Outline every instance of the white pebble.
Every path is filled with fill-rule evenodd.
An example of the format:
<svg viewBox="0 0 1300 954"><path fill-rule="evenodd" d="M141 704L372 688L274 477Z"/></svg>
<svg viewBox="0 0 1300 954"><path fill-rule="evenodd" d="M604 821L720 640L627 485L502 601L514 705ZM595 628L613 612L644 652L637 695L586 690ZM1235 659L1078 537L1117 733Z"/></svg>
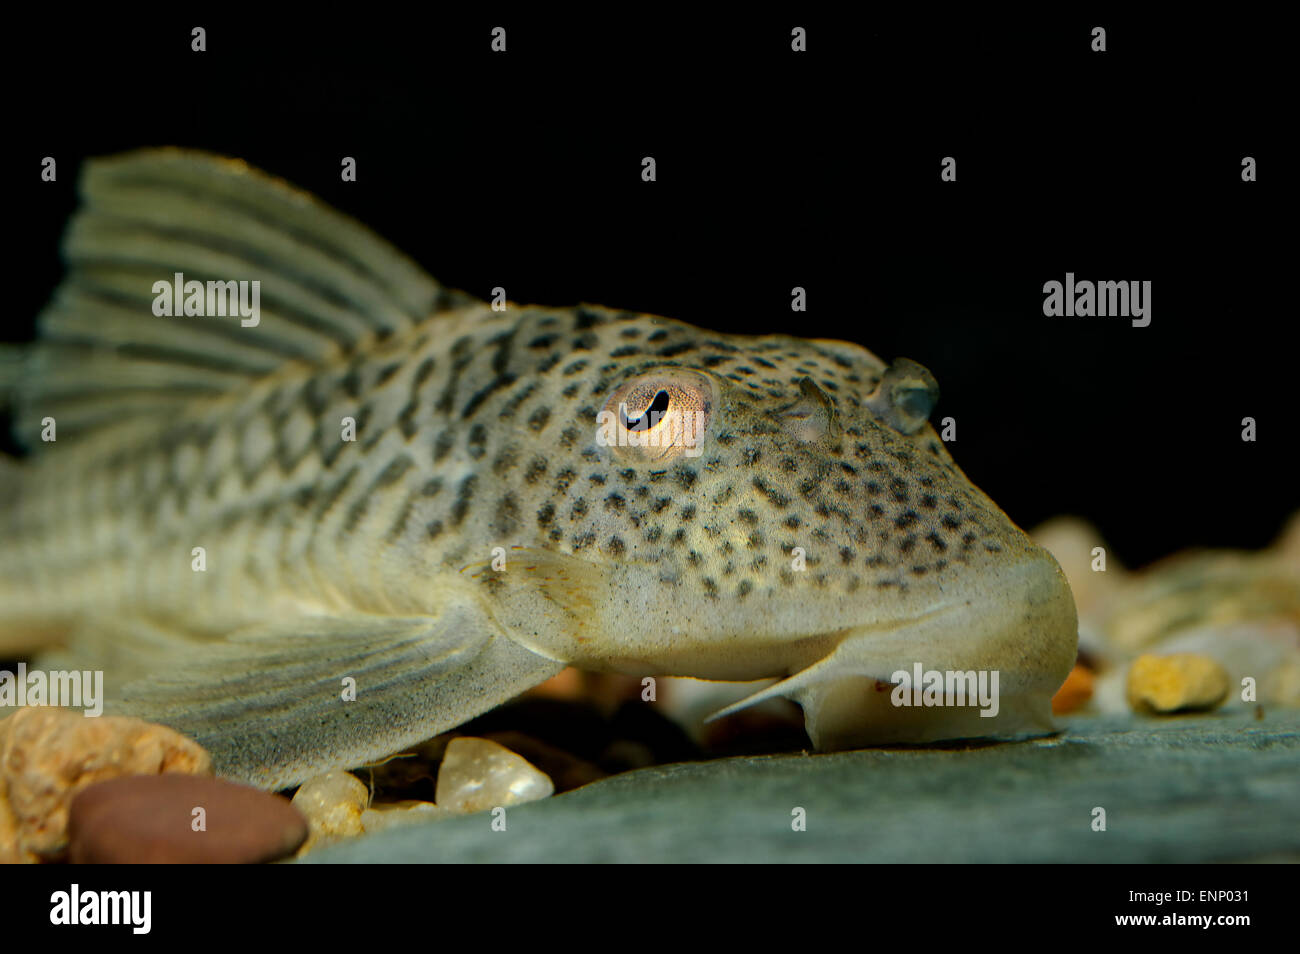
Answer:
<svg viewBox="0 0 1300 954"><path fill-rule="evenodd" d="M439 770L436 788L436 802L439 808L455 814L466 814L503 806L516 805L548 797L555 791L551 779L517 754L494 742L480 738L458 737L449 743Z"/></svg>

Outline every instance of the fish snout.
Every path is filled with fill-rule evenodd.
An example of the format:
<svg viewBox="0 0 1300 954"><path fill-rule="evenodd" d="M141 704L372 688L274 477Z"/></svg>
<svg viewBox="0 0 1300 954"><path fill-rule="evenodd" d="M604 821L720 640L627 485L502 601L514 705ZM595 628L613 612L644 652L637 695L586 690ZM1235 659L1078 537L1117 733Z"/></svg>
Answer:
<svg viewBox="0 0 1300 954"><path fill-rule="evenodd" d="M917 618L886 629L875 626L849 632L830 655L787 681L788 694L802 705L810 738L819 749L842 749L893 743L917 743L973 737L1019 738L1052 733L1051 699L1074 665L1077 647L1077 617L1073 597L1060 566L1047 551L1032 545L1010 560L945 590L945 600Z"/></svg>

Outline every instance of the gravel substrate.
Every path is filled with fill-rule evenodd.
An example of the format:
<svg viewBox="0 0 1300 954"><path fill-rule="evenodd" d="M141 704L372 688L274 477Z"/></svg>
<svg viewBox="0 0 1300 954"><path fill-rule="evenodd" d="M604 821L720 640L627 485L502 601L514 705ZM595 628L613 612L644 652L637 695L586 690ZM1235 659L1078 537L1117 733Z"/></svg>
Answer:
<svg viewBox="0 0 1300 954"><path fill-rule="evenodd" d="M1300 861L1300 710L1276 708L1263 713L1238 709L1203 715L1158 718L1077 716L1058 719L1066 731L1054 738L1015 744L870 750L834 754L749 757L657 766L624 773L548 799L508 809L506 831L493 830L491 812L417 824L328 846L303 858L307 862L771 862L775 861L968 862L1145 862ZM1106 809L1106 831L1093 831L1094 808ZM792 830L795 808L806 811L806 831Z"/></svg>

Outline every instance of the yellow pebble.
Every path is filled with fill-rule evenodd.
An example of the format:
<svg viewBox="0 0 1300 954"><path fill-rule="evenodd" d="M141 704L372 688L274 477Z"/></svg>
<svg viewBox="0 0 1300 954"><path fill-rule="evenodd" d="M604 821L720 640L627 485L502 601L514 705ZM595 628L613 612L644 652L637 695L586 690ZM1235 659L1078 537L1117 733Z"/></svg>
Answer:
<svg viewBox="0 0 1300 954"><path fill-rule="evenodd" d="M362 814L369 807L370 797L368 788L361 780L346 772L336 771L306 781L294 796L292 802L308 820L311 831L309 845L322 838L327 839L359 835L363 833Z"/></svg>
<svg viewBox="0 0 1300 954"><path fill-rule="evenodd" d="M1209 657L1196 654L1176 654L1163 656L1144 655L1135 660L1128 671L1127 695L1130 706L1136 711L1147 713L1168 713L1180 711L1206 711L1214 708L1223 702L1229 691L1228 673L1220 663Z"/></svg>

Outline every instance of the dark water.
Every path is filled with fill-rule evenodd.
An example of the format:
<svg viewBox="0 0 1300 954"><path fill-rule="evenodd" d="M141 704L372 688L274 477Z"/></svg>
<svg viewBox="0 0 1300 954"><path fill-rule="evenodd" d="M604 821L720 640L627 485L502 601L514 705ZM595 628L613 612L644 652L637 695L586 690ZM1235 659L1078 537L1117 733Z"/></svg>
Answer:
<svg viewBox="0 0 1300 954"><path fill-rule="evenodd" d="M23 239L10 254L9 308L0 338L22 339L61 273L56 252L81 158L144 145L185 144L243 157L320 194L403 247L444 283L482 295L503 284L512 300L560 305L585 301L656 312L725 331L851 338L890 358L907 355L932 369L944 392L934 419L957 419L956 460L1023 527L1064 512L1093 520L1131 566L1191 545L1262 547L1294 508L1293 314L1282 251L1281 61L1267 30L1190 20L1147 24L1110 18L1107 53L1088 50L1091 22L1073 18L892 20L777 13L724 17L695 12L688 16L508 17L508 53L488 51L491 15L429 14L380 22L206 18L180 12L136 23L89 19L32 30L21 42L42 82L25 81L10 121L8 228ZM1121 319L1045 319L1042 286L1070 271L1082 279L1152 281L1152 325L1138 329ZM789 53L791 23L809 28L809 53ZM208 53L191 53L188 34L197 21L208 28ZM59 158L58 182L38 181L41 156ZM808 289L808 313L789 312L792 286ZM340 182L340 157L358 159L358 182ZM957 183L939 182L941 157L958 159ZM1259 182L1240 182L1243 155L1257 158ZM659 181L641 182L640 159L655 156ZM1257 419L1258 441L1239 439L1245 416Z"/></svg>

